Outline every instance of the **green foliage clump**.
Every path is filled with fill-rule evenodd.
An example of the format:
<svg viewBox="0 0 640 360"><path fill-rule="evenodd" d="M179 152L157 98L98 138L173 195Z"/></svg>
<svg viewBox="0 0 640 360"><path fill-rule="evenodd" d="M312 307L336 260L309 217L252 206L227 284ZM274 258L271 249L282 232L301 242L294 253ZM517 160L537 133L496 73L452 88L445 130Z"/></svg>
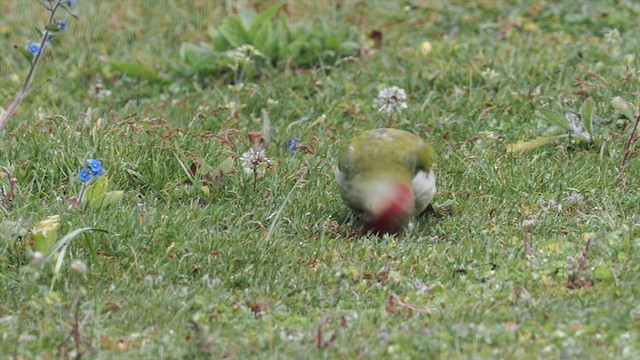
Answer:
<svg viewBox="0 0 640 360"><path fill-rule="evenodd" d="M309 26L301 22L292 23L286 16L277 16L283 6L276 5L258 13L246 9L241 11L239 16L228 16L218 28L210 28L209 33L211 40L211 47L198 45L187 42L183 44L180 50L180 56L185 65L181 72L188 74L219 74L228 70L232 61L225 53L245 45L251 45L263 54L263 64L269 64L273 66L284 63L298 67L309 67L318 66L325 63L332 64L341 58L356 55L359 47L353 31L343 27L339 29L332 28L326 21L322 20Z"/></svg>

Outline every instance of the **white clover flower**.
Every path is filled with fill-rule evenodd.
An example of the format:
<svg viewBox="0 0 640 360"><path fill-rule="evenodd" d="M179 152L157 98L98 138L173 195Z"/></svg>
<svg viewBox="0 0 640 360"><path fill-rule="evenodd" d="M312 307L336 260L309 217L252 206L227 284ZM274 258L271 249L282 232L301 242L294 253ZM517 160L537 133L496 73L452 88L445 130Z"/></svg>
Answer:
<svg viewBox="0 0 640 360"><path fill-rule="evenodd" d="M85 275L87 272L87 265L81 260L75 260L71 263L70 267L72 271L73 271L78 275Z"/></svg>
<svg viewBox="0 0 640 360"><path fill-rule="evenodd" d="M146 275L143 279L144 283L149 286L153 285L154 281L154 280L153 276L150 275Z"/></svg>
<svg viewBox="0 0 640 360"><path fill-rule="evenodd" d="M373 103L377 106L379 112L387 113L398 112L408 107L407 102L406 104L407 96L405 90L396 86L391 86L393 87L384 88L380 90L377 97Z"/></svg>
<svg viewBox="0 0 640 360"><path fill-rule="evenodd" d="M607 28L606 30L605 28L604 38L605 42L606 42L612 45L616 45L620 43L622 39L619 30L615 28L611 29L612 28Z"/></svg>
<svg viewBox="0 0 640 360"><path fill-rule="evenodd" d="M265 155L264 149L258 150L252 148L247 151L241 155L240 159L244 172L248 174L261 174L265 172L269 164L269 159Z"/></svg>
<svg viewBox="0 0 640 360"><path fill-rule="evenodd" d="M30 253L32 261L33 264L38 266L44 263L44 256L41 252L37 251L35 252Z"/></svg>
<svg viewBox="0 0 640 360"><path fill-rule="evenodd" d="M466 95L466 90L463 89L456 86L454 86L453 96L458 98Z"/></svg>
<svg viewBox="0 0 640 360"><path fill-rule="evenodd" d="M566 203L570 205L573 204L578 204L583 202L584 201L584 197L583 195L579 193L574 191L567 197L563 199Z"/></svg>
<svg viewBox="0 0 640 360"><path fill-rule="evenodd" d="M485 70L481 72L481 74L482 78L486 81L491 81L499 77L500 75L501 74L497 72L490 68L486 68Z"/></svg>

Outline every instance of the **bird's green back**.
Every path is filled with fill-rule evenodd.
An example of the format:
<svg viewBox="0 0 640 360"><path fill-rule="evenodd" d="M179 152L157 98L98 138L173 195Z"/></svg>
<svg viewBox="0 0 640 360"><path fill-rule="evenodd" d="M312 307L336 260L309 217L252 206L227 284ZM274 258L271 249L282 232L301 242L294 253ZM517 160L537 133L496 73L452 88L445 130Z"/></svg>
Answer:
<svg viewBox="0 0 640 360"><path fill-rule="evenodd" d="M431 169L434 159L434 151L431 145L427 144L420 138L406 131L386 128L367 131L353 138L341 151L338 165L348 178L358 175L364 176L380 174L389 174L406 181L410 181L419 169L427 172Z"/></svg>

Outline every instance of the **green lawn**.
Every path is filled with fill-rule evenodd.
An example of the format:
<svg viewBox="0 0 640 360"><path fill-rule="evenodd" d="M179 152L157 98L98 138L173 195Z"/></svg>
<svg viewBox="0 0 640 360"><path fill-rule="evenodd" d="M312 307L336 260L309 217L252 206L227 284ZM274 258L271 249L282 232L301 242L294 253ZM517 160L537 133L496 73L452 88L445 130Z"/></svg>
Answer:
<svg viewBox="0 0 640 360"><path fill-rule="evenodd" d="M65 31L44 53L30 94L0 135L0 165L19 181L9 202L7 177L0 176L0 352L2 358L236 358L616 358L640 358L640 147L633 141L623 174L619 169L635 120L620 107L621 100L635 113L640 89L640 6L632 1L542 1L513 6L507 1L291 1L276 17L308 25L324 21L332 32L349 31L362 48L361 55L302 67L287 59L247 71L242 89L233 92L231 71L192 75L179 55L181 43L209 44L208 28L217 28L235 7L233 0L79 1ZM396 85L408 91L408 108L396 118L393 126L419 134L435 146L438 187L433 212L415 219L400 237L362 236L339 195L333 170L340 144L361 131L388 123L373 102L380 89ZM13 45L25 46L49 15L36 1L0 1L0 105L7 108L30 67ZM593 145L572 136L528 151L508 152L510 144L551 134L540 109L577 113L588 97L594 100ZM122 200L109 206L74 206L83 185L76 176L87 158L101 159L111 191L123 191ZM40 220L59 214L58 239L80 228L104 229L108 232L87 231L71 239L62 258L58 253L42 266L32 259L33 228ZM270 141L265 151L271 165L257 178L243 171L240 156L251 147L249 132L262 130L265 112L271 121ZM161 78L127 76L113 67L116 62L141 64ZM382 46L376 49L368 36L373 29L383 32ZM281 144L295 137L301 146L295 154ZM247 1L247 8L266 9L263 1Z"/></svg>

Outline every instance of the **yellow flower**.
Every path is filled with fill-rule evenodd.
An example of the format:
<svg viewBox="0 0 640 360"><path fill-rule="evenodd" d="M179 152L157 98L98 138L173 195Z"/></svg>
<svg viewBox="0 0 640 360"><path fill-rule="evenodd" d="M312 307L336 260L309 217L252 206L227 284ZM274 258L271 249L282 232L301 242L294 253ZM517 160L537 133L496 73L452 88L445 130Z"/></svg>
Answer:
<svg viewBox="0 0 640 360"><path fill-rule="evenodd" d="M54 216L51 216L43 220L36 224L32 232L34 236L34 246L36 251L43 253L47 253L53 246L57 240L58 235L57 231L60 225L60 218L59 214Z"/></svg>
<svg viewBox="0 0 640 360"><path fill-rule="evenodd" d="M527 32L537 32L539 28L534 22L526 21L523 27L523 29Z"/></svg>
<svg viewBox="0 0 640 360"><path fill-rule="evenodd" d="M424 56L428 55L432 50L432 46L431 42L427 41L423 41L420 45L420 53Z"/></svg>

